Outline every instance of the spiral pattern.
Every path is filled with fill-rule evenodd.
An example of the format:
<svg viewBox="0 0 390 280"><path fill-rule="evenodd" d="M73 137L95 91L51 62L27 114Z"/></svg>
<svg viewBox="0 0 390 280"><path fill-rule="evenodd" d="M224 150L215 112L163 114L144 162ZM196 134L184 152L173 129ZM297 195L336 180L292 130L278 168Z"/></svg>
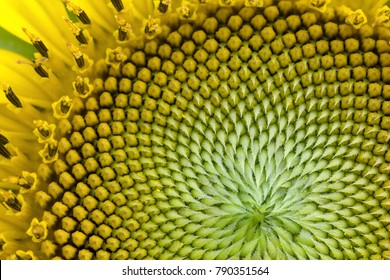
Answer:
<svg viewBox="0 0 390 280"><path fill-rule="evenodd" d="M64 153L70 172L57 169L61 186L75 189L80 199L78 205L66 204L66 192L61 202L73 211L74 218L63 217L63 228L54 233L59 244L67 244L62 250L65 257L74 257L77 248L87 245L101 255L111 253L114 258L265 259L351 259L389 256L388 233L390 199L388 189L389 164L386 156L389 137L386 101L381 100L389 88L380 78L386 79L388 48L383 49L381 42L370 38L356 39L349 25L330 22L319 25L312 14L293 15L277 20L278 7L272 6L265 9L264 15L257 15L249 8L240 9L237 14L233 8L220 8L198 28L183 24L159 45L151 41L141 50L130 53L121 70L122 78L107 77L99 98L91 97L86 102L86 113L72 117L75 130L69 139L73 148ZM81 228L68 229L69 219L80 221ZM55 202L52 212L61 218L60 207Z"/></svg>

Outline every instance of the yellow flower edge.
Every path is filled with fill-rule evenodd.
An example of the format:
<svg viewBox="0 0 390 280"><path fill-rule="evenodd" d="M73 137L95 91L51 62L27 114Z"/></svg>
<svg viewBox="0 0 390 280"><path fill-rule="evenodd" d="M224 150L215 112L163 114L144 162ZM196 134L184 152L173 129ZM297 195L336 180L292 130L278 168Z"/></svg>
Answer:
<svg viewBox="0 0 390 280"><path fill-rule="evenodd" d="M32 60L8 51L1 50L0 140L0 259L390 259L390 154L389 150L390 128L390 12L384 1L352 1L308 0L294 1L210 0L104 1L53 1L49 6L39 1L1 1L1 25L15 35L31 43L38 51Z"/></svg>

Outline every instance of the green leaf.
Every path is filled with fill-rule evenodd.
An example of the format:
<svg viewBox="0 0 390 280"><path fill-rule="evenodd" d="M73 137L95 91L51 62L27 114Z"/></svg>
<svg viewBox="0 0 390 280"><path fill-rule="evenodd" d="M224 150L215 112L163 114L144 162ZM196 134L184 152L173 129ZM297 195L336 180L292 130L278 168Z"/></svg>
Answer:
<svg viewBox="0 0 390 280"><path fill-rule="evenodd" d="M34 54L36 50L33 45L26 42L12 34L6 30L4 28L0 27L0 49L3 49L11 51L15 53L17 53L29 59L33 59L34 58Z"/></svg>
<svg viewBox="0 0 390 280"><path fill-rule="evenodd" d="M75 23L78 22L79 22L79 20L76 15L67 9L65 2L63 4L67 13L68 17L71 21Z"/></svg>

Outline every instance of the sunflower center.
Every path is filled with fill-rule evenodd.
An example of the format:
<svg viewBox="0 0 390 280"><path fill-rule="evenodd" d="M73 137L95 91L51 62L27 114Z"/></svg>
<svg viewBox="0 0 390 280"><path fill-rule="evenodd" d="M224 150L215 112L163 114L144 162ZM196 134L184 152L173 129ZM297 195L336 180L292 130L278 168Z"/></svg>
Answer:
<svg viewBox="0 0 390 280"><path fill-rule="evenodd" d="M44 158L53 173L43 170L39 180L48 184L47 195L41 193L40 202L49 231L48 241L43 242L44 253L49 258L60 257L66 259L225 259L229 258L276 259L331 259L382 258L390 256L388 236L389 218L389 155L390 103L388 43L372 36L369 29L358 30L335 15L322 14L297 7L287 1L261 8L243 7L242 3L232 7L234 1L222 1L227 7L200 6L194 24L177 17L163 29L151 18L144 31L156 37L135 48L121 47L107 50L107 57L97 62L93 78L77 77L74 86L79 95L73 102L65 98L52 107L60 118L61 138L48 144ZM42 123L39 132L44 138L51 134L51 128ZM315 7L322 7L328 1L309 1ZM168 1L161 1L159 11L165 10ZM42 235L39 227L33 232L39 240ZM347 18L355 23L361 23L361 17Z"/></svg>

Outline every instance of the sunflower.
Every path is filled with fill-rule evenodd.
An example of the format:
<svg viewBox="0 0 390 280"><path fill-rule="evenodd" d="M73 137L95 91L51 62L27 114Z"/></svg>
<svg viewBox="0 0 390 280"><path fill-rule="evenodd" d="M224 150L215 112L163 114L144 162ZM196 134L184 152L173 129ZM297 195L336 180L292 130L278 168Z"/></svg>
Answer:
<svg viewBox="0 0 390 280"><path fill-rule="evenodd" d="M390 10L384 1L338 0L310 0L290 1L268 0L94 0L30 0L0 2L1 20L0 115L0 259L390 259L390 45Z"/></svg>

